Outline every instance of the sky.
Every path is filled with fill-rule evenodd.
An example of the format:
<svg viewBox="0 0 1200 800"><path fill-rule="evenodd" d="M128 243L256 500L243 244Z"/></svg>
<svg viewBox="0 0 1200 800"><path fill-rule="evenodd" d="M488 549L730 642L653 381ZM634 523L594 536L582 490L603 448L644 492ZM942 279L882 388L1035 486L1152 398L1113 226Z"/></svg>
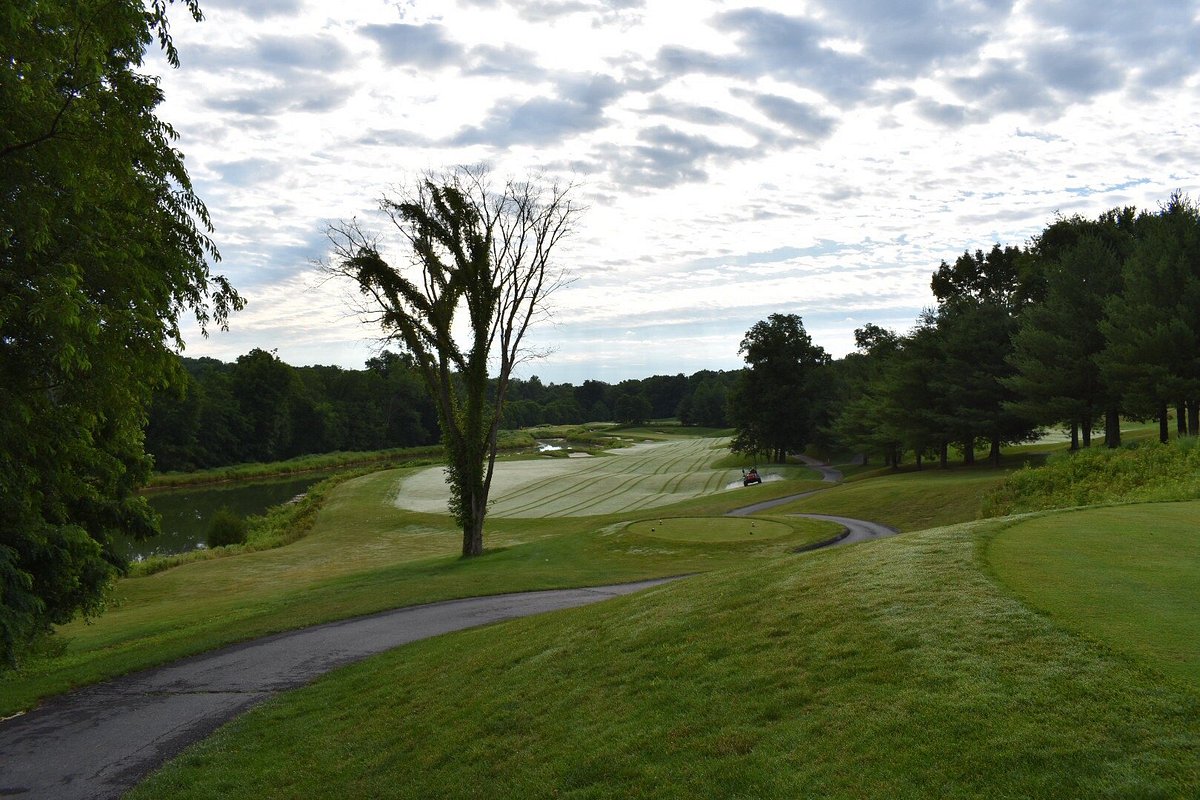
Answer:
<svg viewBox="0 0 1200 800"><path fill-rule="evenodd" d="M815 342L837 358L854 349L853 331L869 322L904 333L934 301L928 283L941 262L996 243L1024 246L1058 214L1092 216L1121 205L1154 210L1176 190L1200 197L1200 3L1190 1L826 0L753 3L639 0L201 0L205 19L198 24L174 4L171 30L183 65L172 71L160 54L148 55L146 69L163 75L159 117L174 126L195 188L210 210L223 272L249 302L223 332L186 328L186 355L232 360L258 346L289 362L358 368L381 348L379 329L356 316L350 287L322 279L317 263L329 256L328 225L352 219L387 236L377 205L430 170L486 162L495 176L572 182L584 211L575 234L555 252L574 280L550 299L554 315L531 330L531 345L551 352L521 370L546 382L606 381L742 367L737 348L747 329L774 313L798 314Z"/></svg>

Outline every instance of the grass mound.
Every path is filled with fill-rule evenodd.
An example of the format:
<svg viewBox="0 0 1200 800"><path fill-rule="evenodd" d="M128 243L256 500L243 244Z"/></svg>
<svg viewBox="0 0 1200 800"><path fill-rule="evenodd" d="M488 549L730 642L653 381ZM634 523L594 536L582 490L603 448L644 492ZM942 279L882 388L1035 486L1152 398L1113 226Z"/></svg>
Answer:
<svg viewBox="0 0 1200 800"><path fill-rule="evenodd" d="M1021 512L1123 502L1173 501L1200 498L1200 441L1193 437L1174 440L1170 444L1142 443L1131 447L1112 449L1094 447L1071 454L1054 455L1042 467L1020 469L1010 474L983 502L983 515L990 517L1003 516Z"/></svg>
<svg viewBox="0 0 1200 800"><path fill-rule="evenodd" d="M1200 687L1200 538L1196 534L1200 502L1160 504L1145 504L1089 509L1066 515L1050 515L1019 521L989 542L987 557L996 574L1027 602L1082 633Z"/></svg>
<svg viewBox="0 0 1200 800"><path fill-rule="evenodd" d="M753 568L704 575L596 606L498 625L414 644L330 675L310 688L284 696L232 724L152 777L132 797L216 798L232 793L260 797L567 797L571 798L814 797L1185 797L1200 789L1200 697L1189 689L1068 631L1015 598L982 570L977 541L1004 525L988 521L906 535L875 543L756 563Z"/></svg>
<svg viewBox="0 0 1200 800"><path fill-rule="evenodd" d="M632 534L671 541L690 542L743 542L755 539L762 540L779 538L790 535L793 531L793 526L780 521L761 520L750 517L684 517L636 521L626 528ZM830 536L836 532L831 528Z"/></svg>

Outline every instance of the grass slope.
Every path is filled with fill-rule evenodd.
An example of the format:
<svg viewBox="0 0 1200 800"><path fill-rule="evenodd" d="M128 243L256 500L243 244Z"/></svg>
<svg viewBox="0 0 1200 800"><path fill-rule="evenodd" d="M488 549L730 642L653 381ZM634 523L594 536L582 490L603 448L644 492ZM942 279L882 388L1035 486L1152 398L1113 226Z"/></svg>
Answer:
<svg viewBox="0 0 1200 800"><path fill-rule="evenodd" d="M997 576L1029 604L1044 611L1067 626L1182 679L1200 688L1200 538L1196 532L1200 517L1200 502L1108 507L1037 517L1016 523L990 542L988 559Z"/></svg>
<svg viewBox="0 0 1200 800"><path fill-rule="evenodd" d="M63 627L57 636L63 652L28 659L19 672L0 673L0 716L29 706L40 698L226 644L284 630L407 605L466 596L600 584L714 569L777 557L797 546L828 538L838 531L835 525L799 519L783 520L789 532L776 538L755 540L750 536L728 542L658 540L627 531L626 524L645 515L632 514L564 519L493 520L489 523L484 558L460 560L461 535L447 515L417 514L395 508L391 491L404 472L392 470L355 478L333 488L307 536L285 547L184 564L168 570L118 582L111 607L91 624L80 621ZM753 488L771 491L724 492L658 509L655 517L711 517L778 492L799 491L813 484L801 481Z"/></svg>
<svg viewBox="0 0 1200 800"><path fill-rule="evenodd" d="M979 547L1007 523L988 521L911 534L880 542L764 561L748 568L705 575L597 606L484 628L415 644L348 668L252 712L178 759L135 791L134 798L299 797L562 797L566 798L819 797L959 798L1190 797L1200 792L1200 694L1071 631L1021 602L986 573Z"/></svg>
<svg viewBox="0 0 1200 800"><path fill-rule="evenodd" d="M1000 516L1029 511L1119 502L1156 502L1200 498L1200 439L1192 437L1174 440L1165 446L1153 440L1117 449L1099 447L1054 456L1042 467L1017 470L1007 477L986 500L982 511L988 516Z"/></svg>
<svg viewBox="0 0 1200 800"><path fill-rule="evenodd" d="M882 474L876 477L845 483L789 504L772 509L773 513L818 513L838 515L884 523L903 531L913 531L979 519L984 499L1005 477L1007 471L981 466L972 469L930 470Z"/></svg>

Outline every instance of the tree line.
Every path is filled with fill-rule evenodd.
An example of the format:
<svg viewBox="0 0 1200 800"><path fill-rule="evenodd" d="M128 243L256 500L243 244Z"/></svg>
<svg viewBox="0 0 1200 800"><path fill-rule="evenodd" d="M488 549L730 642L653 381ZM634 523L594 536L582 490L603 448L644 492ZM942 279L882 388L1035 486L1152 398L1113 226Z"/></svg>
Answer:
<svg viewBox="0 0 1200 800"><path fill-rule="evenodd" d="M257 348L229 363L210 358L181 358L181 379L154 392L145 432L146 447L159 471L184 471L249 462L270 462L308 454L342 451L362 451L437 444L441 439L437 413L417 374L411 356L386 350L366 362L363 370L331 366L292 366L282 361L276 353ZM536 376L511 380L501 420L507 429L604 421L639 423L651 419L680 417L685 424L726 427L726 398L738 373L705 370L691 375L660 375L613 384L589 379L578 386L568 383L544 383Z"/></svg>
<svg viewBox="0 0 1200 800"><path fill-rule="evenodd" d="M893 466L907 456L946 464L953 447L971 464L980 449L998 463L1002 446L1036 439L1045 429L1059 427L1070 433L1073 448L1090 446L1094 435L1102 432L1107 447L1119 447L1121 419L1158 420L1160 441L1169 438L1172 407L1179 435L1200 434L1200 212L1191 199L1177 193L1156 212L1117 207L1094 218L1058 216L1024 247L995 245L990 251L965 252L951 264L943 261L930 280L937 306L924 310L911 331L901 335L871 323L855 331L856 351L836 361L811 342L799 316L777 314L751 328L740 346L748 367L733 390L730 410L737 450L782 455L811 445L875 455Z"/></svg>

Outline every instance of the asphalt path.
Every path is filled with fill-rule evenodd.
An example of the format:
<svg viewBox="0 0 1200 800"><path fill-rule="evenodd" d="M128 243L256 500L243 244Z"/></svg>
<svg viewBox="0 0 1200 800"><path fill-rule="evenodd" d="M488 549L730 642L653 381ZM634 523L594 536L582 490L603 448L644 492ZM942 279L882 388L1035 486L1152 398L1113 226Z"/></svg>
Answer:
<svg viewBox="0 0 1200 800"><path fill-rule="evenodd" d="M328 671L416 640L486 624L593 603L674 580L670 578L626 584L470 598L406 608L271 636L199 655L52 699L31 712L0 722L0 797L17 797L27 800L103 800L120 797L161 764L246 710L280 693L303 685Z"/></svg>
<svg viewBox="0 0 1200 800"><path fill-rule="evenodd" d="M33 711L0 722L0 797L18 797L27 800L106 800L120 797L162 764L230 720L279 693L305 685L326 672L413 641L481 625L592 603L659 585L674 577L626 584L469 598L400 609L261 638L123 677L52 699ZM810 549L882 538L897 533L895 529L872 522L822 514L794 514L842 524L843 534L803 549ZM754 504L729 512L731 516L747 516L814 494L807 492ZM841 473L810 458L805 460L829 482L841 481Z"/></svg>
<svg viewBox="0 0 1200 800"><path fill-rule="evenodd" d="M788 515L833 522L843 526L842 533L827 540L800 548L799 551L813 550L831 546L857 543L896 535L900 531L889 526L869 521L833 515L809 513L793 513ZM752 504L727 512L726 516L746 516L768 510L819 493L825 489L818 489ZM823 482L836 483L842 480L843 474L839 471L809 456L800 456L806 465L821 472Z"/></svg>

